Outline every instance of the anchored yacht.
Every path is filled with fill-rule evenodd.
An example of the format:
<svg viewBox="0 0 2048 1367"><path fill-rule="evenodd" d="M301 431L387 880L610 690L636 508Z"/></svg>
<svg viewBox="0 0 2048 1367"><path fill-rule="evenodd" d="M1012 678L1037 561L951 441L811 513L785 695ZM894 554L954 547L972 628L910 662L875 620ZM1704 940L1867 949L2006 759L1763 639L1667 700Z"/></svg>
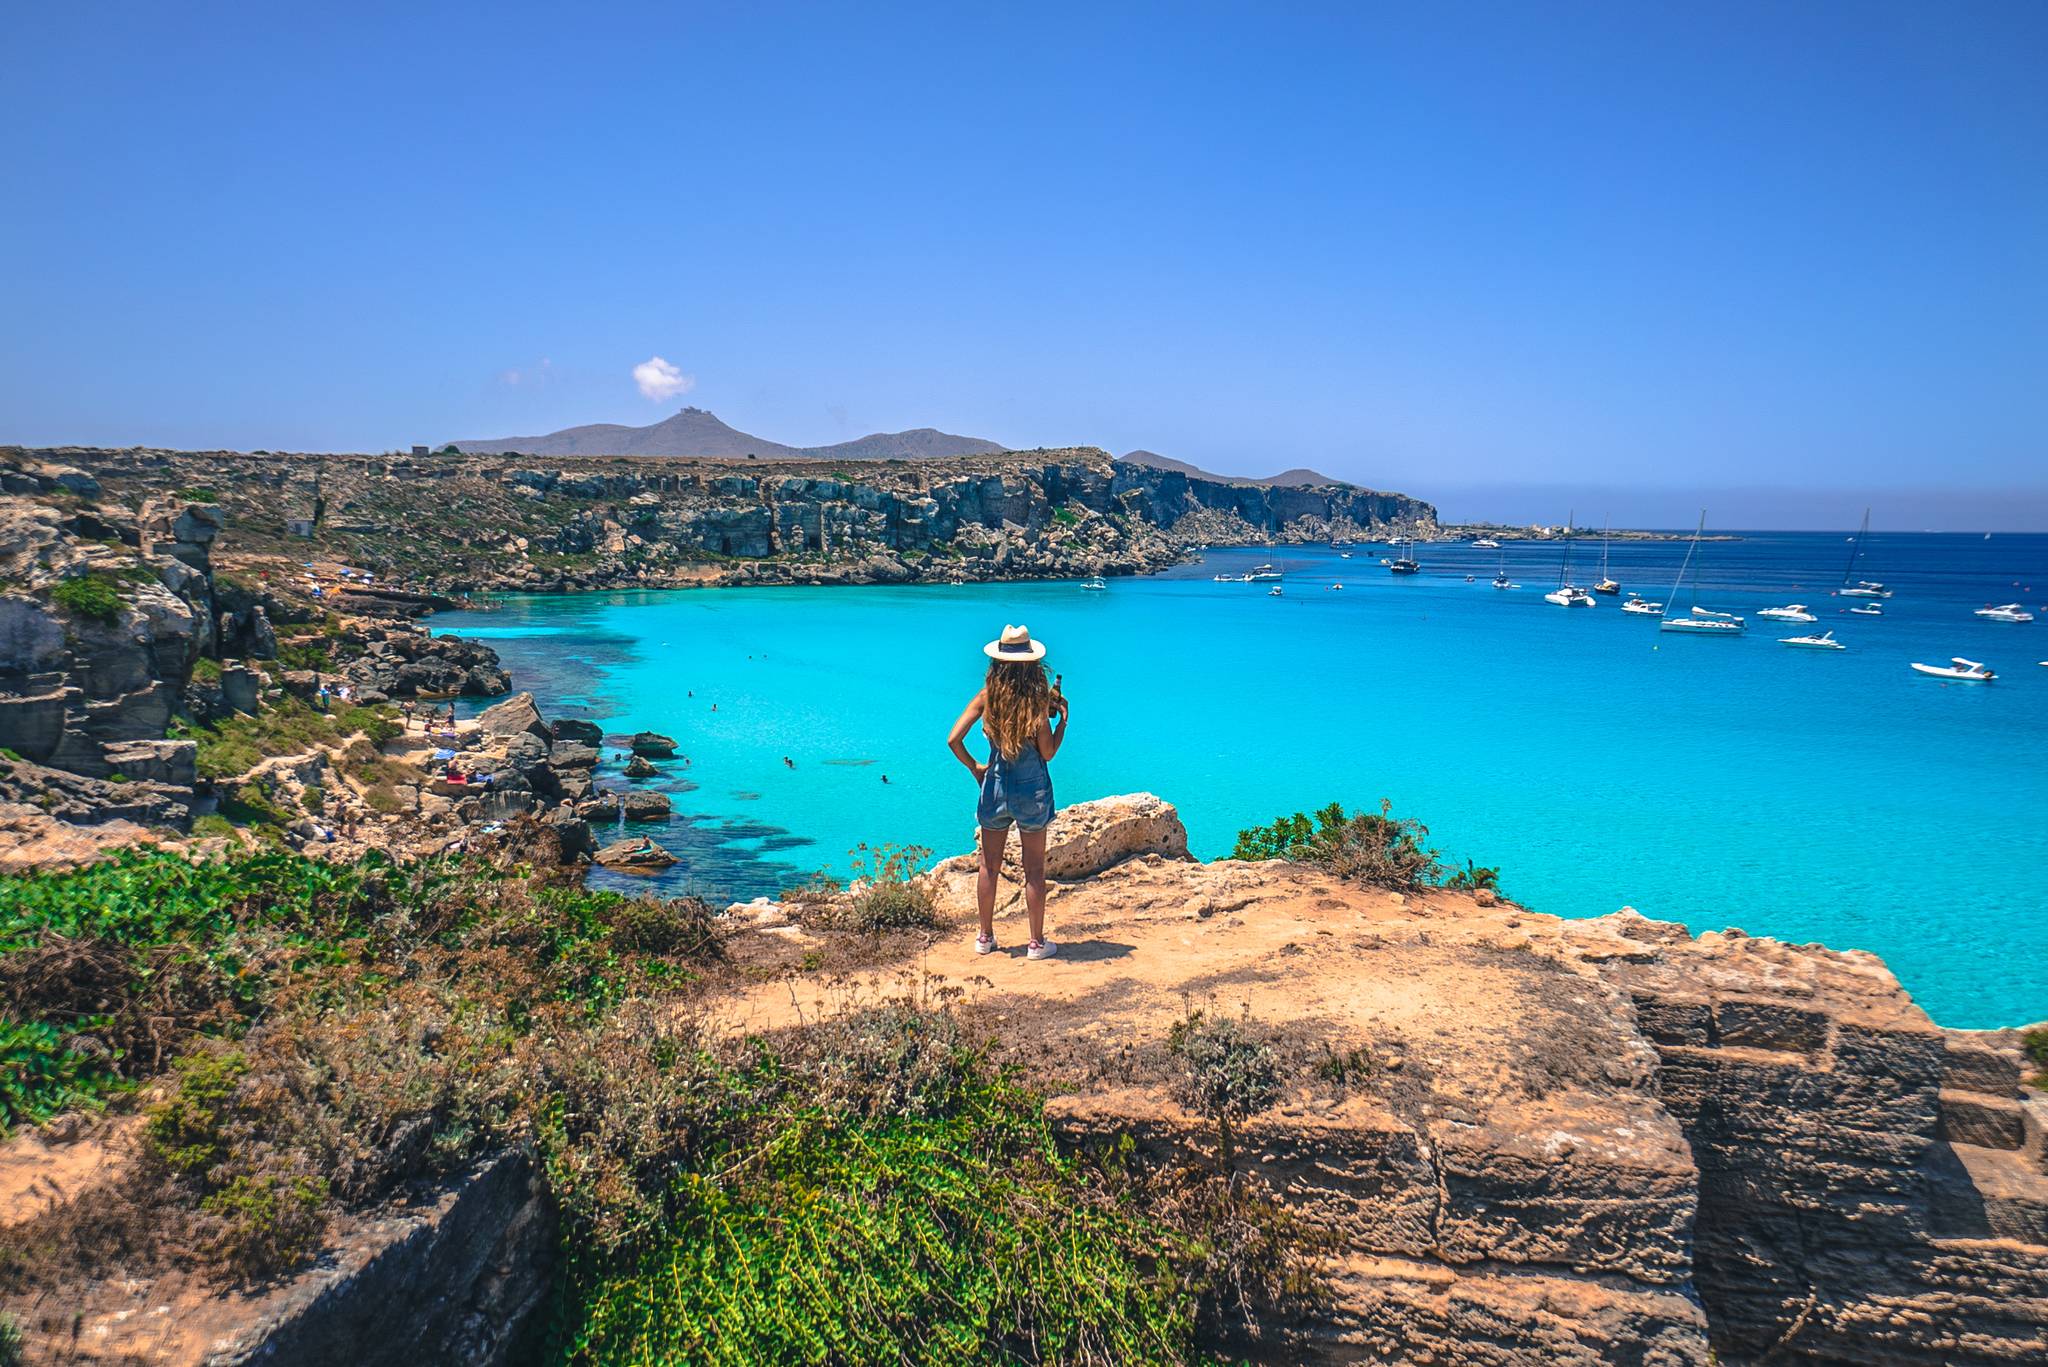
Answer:
<svg viewBox="0 0 2048 1367"><path fill-rule="evenodd" d="M1982 663L1968 660L1961 657L1951 657L1951 666L1938 666L1915 662L1910 665L1911 669L1921 674L1953 681L1988 682L1996 678L1995 672Z"/></svg>
<svg viewBox="0 0 2048 1367"><path fill-rule="evenodd" d="M1834 639L1831 630L1815 635L1809 635L1790 638L1780 638L1781 643L1791 647L1809 649L1842 650L1847 648L1842 643Z"/></svg>
<svg viewBox="0 0 2048 1367"><path fill-rule="evenodd" d="M2013 603L1999 606L1988 606L1975 610L1974 615L1984 620L2012 623L2026 623L2034 620L2033 614L2026 611L2021 604Z"/></svg>
<svg viewBox="0 0 2048 1367"><path fill-rule="evenodd" d="M1802 604L1791 604L1783 607L1775 607L1759 610L1757 614L1760 618L1781 621L1804 623L1818 622L1817 616L1807 610L1807 606Z"/></svg>

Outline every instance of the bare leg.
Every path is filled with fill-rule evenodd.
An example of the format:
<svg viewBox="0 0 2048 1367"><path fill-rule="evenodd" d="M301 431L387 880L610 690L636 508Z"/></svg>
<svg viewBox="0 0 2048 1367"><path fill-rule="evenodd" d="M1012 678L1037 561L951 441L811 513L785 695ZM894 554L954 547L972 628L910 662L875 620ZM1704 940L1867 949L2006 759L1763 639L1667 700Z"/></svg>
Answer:
<svg viewBox="0 0 2048 1367"><path fill-rule="evenodd" d="M1002 863L1007 842L1008 830L983 828L980 833L981 857L977 886L977 897L980 935L993 940L993 914Z"/></svg>
<svg viewBox="0 0 2048 1367"><path fill-rule="evenodd" d="M1046 896L1045 875L1045 855L1047 832L1043 829L1036 831L1019 831L1021 861L1025 878L1025 895L1030 939L1035 942L1044 940L1044 916Z"/></svg>

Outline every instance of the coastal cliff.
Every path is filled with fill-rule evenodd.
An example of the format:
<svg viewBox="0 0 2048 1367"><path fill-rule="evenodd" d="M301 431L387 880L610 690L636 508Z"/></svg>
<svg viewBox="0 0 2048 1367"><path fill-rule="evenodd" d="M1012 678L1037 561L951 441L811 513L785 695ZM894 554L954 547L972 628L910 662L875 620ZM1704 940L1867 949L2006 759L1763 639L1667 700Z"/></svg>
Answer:
<svg viewBox="0 0 2048 1367"><path fill-rule="evenodd" d="M1193 546L1432 534L1436 510L1421 500L1334 483L1295 488L1204 478L1117 460L1092 447L912 461L692 460L441 455L346 456L68 449L0 454L18 468L55 462L82 471L106 497L128 502L197 489L214 499L237 557L284 566L316 558L348 564L429 593L706 584L934 582L1141 573L1175 563Z"/></svg>
<svg viewBox="0 0 2048 1367"><path fill-rule="evenodd" d="M720 918L724 962L685 1007L700 1040L780 1040L868 1018L876 1001L932 1000L1040 1091L1061 1146L1125 1172L1215 1172L1217 1126L1177 1082L1187 1028L1208 1018L1263 1043L1271 1084L1236 1126L1236 1203L1268 1214L1230 1237L1290 1239L1299 1283L1259 1313L1209 1330L1207 1350L1258 1363L1592 1364L1990 1367L2041 1361L2048 1324L2048 1097L2023 1087L2016 1040L1934 1027L1874 956L1655 923L1627 911L1583 922L1536 914L1482 892L1372 889L1290 861L1195 863L1173 807L1135 794L1068 808L1052 828L1049 913L1063 952L1049 964L971 952L974 859L948 859L919 880L937 917L932 931L871 940L851 960L835 907L857 906L860 890L730 907ZM522 1158L459 1167L444 1184L336 1221L322 1256L298 1276L221 1295L185 1271L118 1277L0 1297L38 1345L80 1361L348 1363L432 1358L461 1343L465 1362L505 1362L555 1265L556 1205ZM137 1165L133 1130L115 1122L0 1148L0 1177L17 1234L56 1227L68 1206L118 1186ZM915 1050L833 1085L914 1088ZM998 938L1014 941L1021 892L1011 868L999 893ZM377 1317L403 1287L403 1315Z"/></svg>

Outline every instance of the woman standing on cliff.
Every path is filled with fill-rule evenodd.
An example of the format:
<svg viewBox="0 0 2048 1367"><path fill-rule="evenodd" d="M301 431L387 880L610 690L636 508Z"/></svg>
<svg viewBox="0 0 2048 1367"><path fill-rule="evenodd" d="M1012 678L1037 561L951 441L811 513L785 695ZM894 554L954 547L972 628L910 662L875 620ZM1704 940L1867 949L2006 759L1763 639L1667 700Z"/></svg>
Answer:
<svg viewBox="0 0 2048 1367"><path fill-rule="evenodd" d="M1046 831L1055 811L1048 764L1062 744L1070 712L1056 676L1049 683L1044 665L1045 645L1032 639L1027 627L1006 625L1000 637L983 647L991 661L982 688L957 719L948 738L949 748L979 781L980 868L977 889L979 920L976 953L985 955L997 949L993 921L996 890L1010 827L1017 827L1024 877L1029 936L1026 957L1034 960L1053 957L1058 946L1044 936ZM965 737L978 720L991 747L988 764L977 763L966 747Z"/></svg>

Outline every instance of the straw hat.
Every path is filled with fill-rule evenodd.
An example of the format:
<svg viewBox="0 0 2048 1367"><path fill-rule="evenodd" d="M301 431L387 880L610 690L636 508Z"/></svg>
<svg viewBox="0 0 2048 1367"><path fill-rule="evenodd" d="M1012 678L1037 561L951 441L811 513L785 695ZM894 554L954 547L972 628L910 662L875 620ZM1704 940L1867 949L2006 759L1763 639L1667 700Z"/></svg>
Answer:
<svg viewBox="0 0 2048 1367"><path fill-rule="evenodd" d="M984 653L992 659L1005 662L1030 662L1042 660L1047 652L1044 643L1032 640L1028 627L1020 624L1005 626L999 638L984 645Z"/></svg>

